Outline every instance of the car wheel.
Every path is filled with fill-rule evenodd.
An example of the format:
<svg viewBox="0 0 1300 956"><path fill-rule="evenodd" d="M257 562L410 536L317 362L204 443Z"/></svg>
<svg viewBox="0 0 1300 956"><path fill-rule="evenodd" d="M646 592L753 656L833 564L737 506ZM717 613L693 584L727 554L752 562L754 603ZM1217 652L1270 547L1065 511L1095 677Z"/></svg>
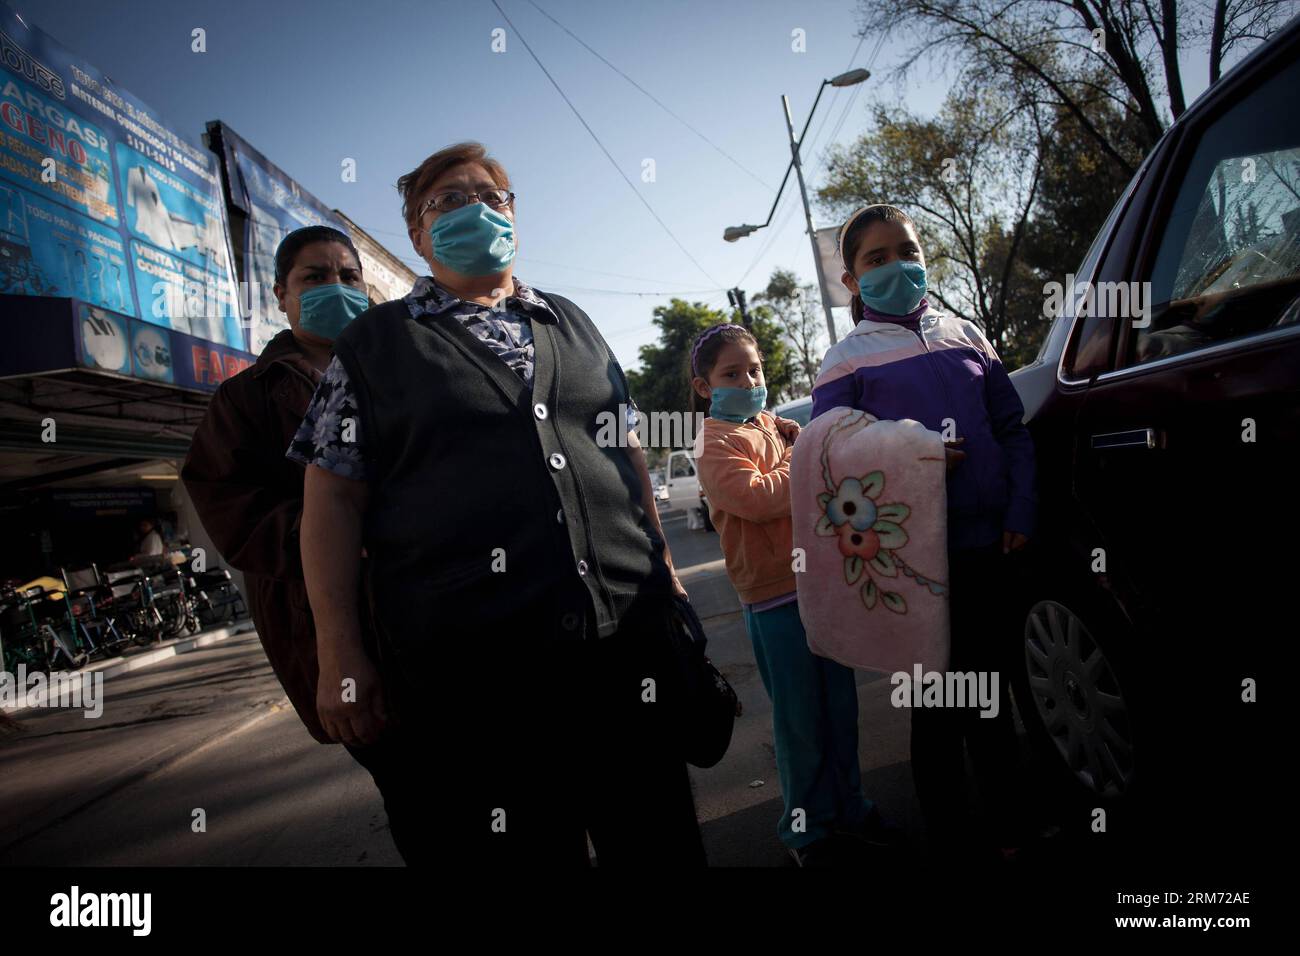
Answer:
<svg viewBox="0 0 1300 956"><path fill-rule="evenodd" d="M1023 643L1026 685L1037 724L1075 779L1090 791L1103 798L1122 797L1132 786L1135 762L1134 720L1117 675L1118 667L1079 615L1058 601L1044 600L1033 605L1027 613Z"/></svg>

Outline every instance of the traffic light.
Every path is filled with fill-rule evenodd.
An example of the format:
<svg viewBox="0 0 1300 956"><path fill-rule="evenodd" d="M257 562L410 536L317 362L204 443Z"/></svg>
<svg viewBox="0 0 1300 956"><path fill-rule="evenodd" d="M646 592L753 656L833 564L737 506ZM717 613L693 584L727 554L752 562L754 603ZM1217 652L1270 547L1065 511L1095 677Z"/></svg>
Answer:
<svg viewBox="0 0 1300 956"><path fill-rule="evenodd" d="M745 293L742 289L736 288L728 289L728 298L731 305L739 311L743 326L748 329L752 326L746 308L746 298Z"/></svg>

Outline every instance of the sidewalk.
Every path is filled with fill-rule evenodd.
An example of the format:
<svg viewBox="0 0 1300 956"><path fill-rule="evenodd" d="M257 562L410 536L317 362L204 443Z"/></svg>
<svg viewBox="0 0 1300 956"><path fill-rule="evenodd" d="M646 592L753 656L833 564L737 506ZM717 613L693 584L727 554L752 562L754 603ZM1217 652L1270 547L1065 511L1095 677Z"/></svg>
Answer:
<svg viewBox="0 0 1300 956"><path fill-rule="evenodd" d="M689 768L710 866L794 866L776 833L783 808L773 747L771 705L757 669L752 646L744 624L739 598L726 575L716 533L686 530L683 521L664 522L679 575L708 635L707 653L741 698L744 713L736 722L727 756L712 769ZM859 737L864 792L880 805L883 814L903 827L913 844L920 843L923 826L913 790L909 763L910 717L889 703L891 686L884 676L859 671Z"/></svg>

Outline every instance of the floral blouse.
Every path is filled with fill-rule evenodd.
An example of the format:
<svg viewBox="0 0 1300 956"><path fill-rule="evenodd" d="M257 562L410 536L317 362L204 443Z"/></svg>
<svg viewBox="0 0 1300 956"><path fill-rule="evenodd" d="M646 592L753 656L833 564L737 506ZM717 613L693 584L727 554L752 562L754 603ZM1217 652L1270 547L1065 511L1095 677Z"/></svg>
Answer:
<svg viewBox="0 0 1300 956"><path fill-rule="evenodd" d="M534 345L530 316L540 310L554 314L550 306L533 290L515 278L515 292L495 308L461 300L427 276L419 279L404 300L414 319L426 322L447 313L454 317L514 371L531 388L534 375ZM366 448L356 396L344 367L335 356L325 371L286 456L304 465L313 464L342 477L366 481ZM634 402L628 401L626 429L635 430L639 417Z"/></svg>

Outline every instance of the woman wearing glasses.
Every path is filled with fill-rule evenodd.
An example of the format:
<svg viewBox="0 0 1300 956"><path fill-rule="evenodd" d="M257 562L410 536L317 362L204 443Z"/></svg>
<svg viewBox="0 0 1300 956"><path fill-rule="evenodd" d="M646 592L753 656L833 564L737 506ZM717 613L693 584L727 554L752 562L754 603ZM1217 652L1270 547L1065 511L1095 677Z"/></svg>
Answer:
<svg viewBox="0 0 1300 956"><path fill-rule="evenodd" d="M591 319L569 300L533 290L514 276L515 201L505 169L474 142L436 152L398 182L411 244L430 269L405 298L369 310L338 337L333 358L288 454L308 466L301 541L305 575L317 626L320 667L318 710L326 730L344 742L365 744L396 722L411 732L410 783L428 796L428 851L466 865L588 863L588 834L602 866L702 865L703 853L685 762L671 743L665 707L672 685L664 640L674 592L682 593L659 522L625 376ZM378 680L360 644L356 554L369 553L368 608L380 632L383 678Z"/></svg>

